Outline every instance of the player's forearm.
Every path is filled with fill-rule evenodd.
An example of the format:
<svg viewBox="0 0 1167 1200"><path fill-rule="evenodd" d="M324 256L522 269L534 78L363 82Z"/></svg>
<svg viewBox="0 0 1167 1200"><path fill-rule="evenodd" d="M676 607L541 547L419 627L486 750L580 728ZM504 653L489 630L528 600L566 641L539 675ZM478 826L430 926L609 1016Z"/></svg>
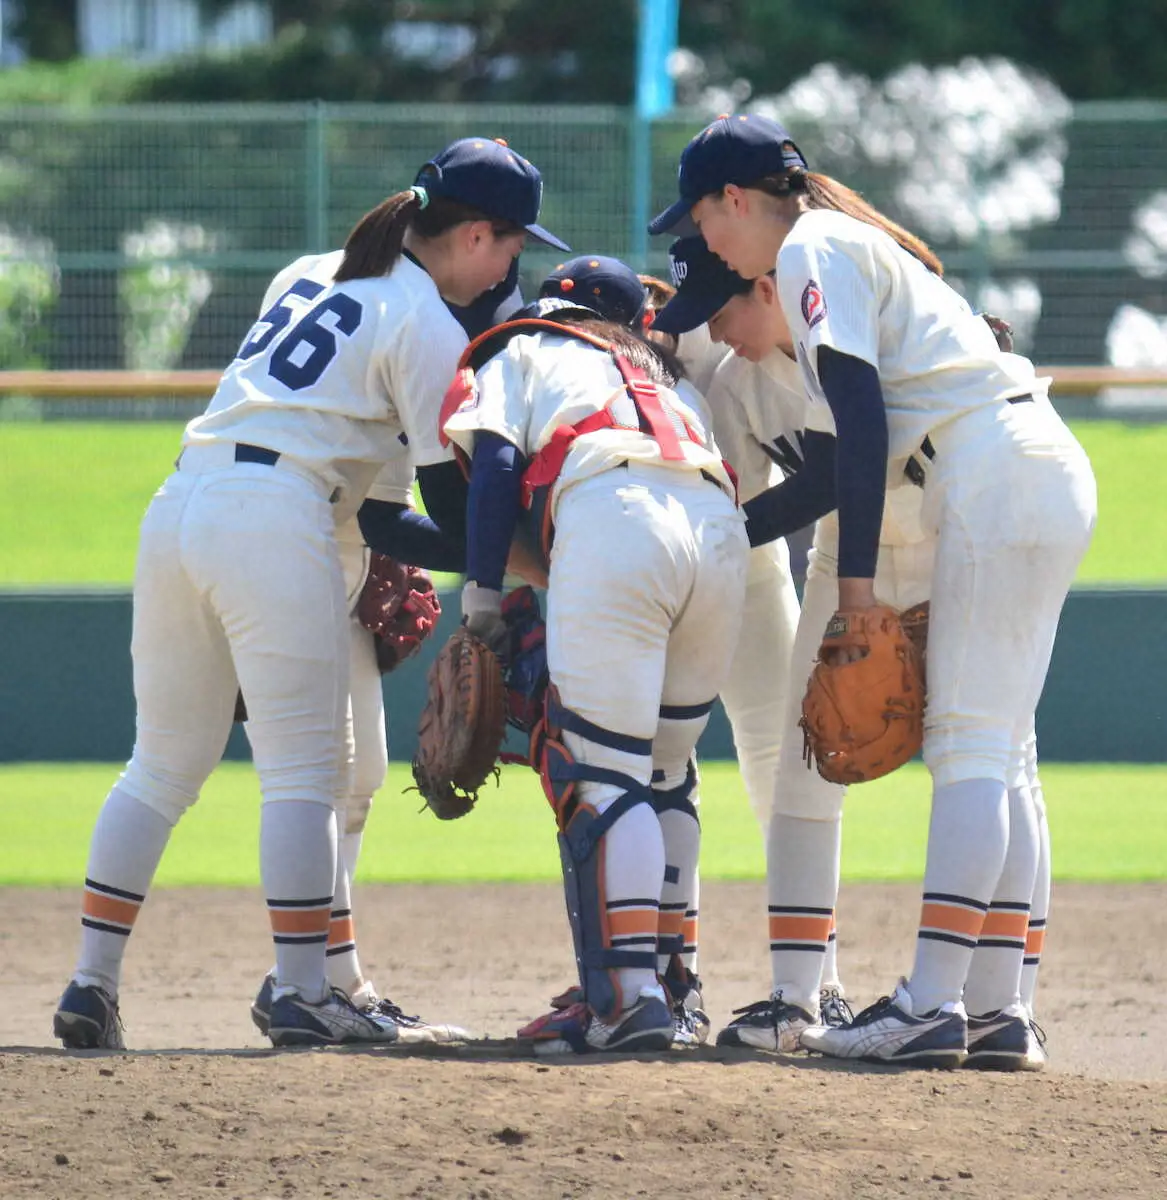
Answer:
<svg viewBox="0 0 1167 1200"><path fill-rule="evenodd" d="M472 462L467 513L467 579L485 588L501 591L508 557L521 510L521 488L525 459L516 446L494 433L484 431L476 434Z"/></svg>
<svg viewBox="0 0 1167 1200"><path fill-rule="evenodd" d="M758 494L743 504L743 510L747 519L747 533L752 547L760 546L790 534L813 523L836 507L835 458L835 439L826 433L806 432L803 444L804 462L796 473L781 483Z"/></svg>
<svg viewBox="0 0 1167 1200"><path fill-rule="evenodd" d="M866 362L823 346L818 349L818 376L836 423L836 481L839 517L839 579L874 579L886 486L888 447L887 415L876 369Z"/></svg>
<svg viewBox="0 0 1167 1200"><path fill-rule="evenodd" d="M460 540L450 539L430 518L414 511L403 504L367 499L358 511L358 520L364 540L371 549L409 565L450 572L463 572L465 565L465 544Z"/></svg>

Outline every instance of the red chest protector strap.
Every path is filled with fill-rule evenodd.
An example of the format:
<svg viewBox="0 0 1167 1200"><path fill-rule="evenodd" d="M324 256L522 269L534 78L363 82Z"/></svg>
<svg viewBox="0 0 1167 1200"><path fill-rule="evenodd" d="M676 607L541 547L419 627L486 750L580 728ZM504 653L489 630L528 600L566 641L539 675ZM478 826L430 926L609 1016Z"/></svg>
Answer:
<svg viewBox="0 0 1167 1200"><path fill-rule="evenodd" d="M658 385L617 351L610 342L581 330L538 318L530 318L505 323L485 332L468 345L460 358L458 371L443 400L439 423L441 444L450 444L443 427L461 406L475 402L475 370L503 348L510 339L525 333L551 332L583 342L609 353L621 376L625 392L632 401L641 431L654 439L665 461L682 461L684 457L678 434L661 401ZM582 419L573 426L563 425L555 430L549 442L536 454L524 475L524 502L530 507L530 495L535 488L552 484L559 474L571 445L577 436L618 425L610 407L615 397L603 409ZM684 421L688 441L694 439Z"/></svg>

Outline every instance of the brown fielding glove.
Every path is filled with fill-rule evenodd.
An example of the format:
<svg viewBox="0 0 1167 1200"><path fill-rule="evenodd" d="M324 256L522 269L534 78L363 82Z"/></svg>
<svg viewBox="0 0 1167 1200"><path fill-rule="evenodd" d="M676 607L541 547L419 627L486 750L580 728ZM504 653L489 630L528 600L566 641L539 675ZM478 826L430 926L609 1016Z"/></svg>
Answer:
<svg viewBox="0 0 1167 1200"><path fill-rule="evenodd" d="M821 776L834 783L850 784L872 780L887 774L912 758L920 750L923 738L924 684L918 651L908 637L895 610L883 605L858 610L837 612L829 621L804 700L802 720L808 763L812 754ZM868 652L860 660L833 665L828 661L834 649L859 646Z"/></svg>
<svg viewBox="0 0 1167 1200"><path fill-rule="evenodd" d="M922 679L926 682L926 663L930 610L930 603L926 600L903 611L899 615L900 623L918 653Z"/></svg>
<svg viewBox="0 0 1167 1200"><path fill-rule="evenodd" d="M486 644L466 629L458 628L442 649L428 672L428 699L419 721L419 742L412 766L416 786L439 819L447 820L465 816L474 807L479 789L496 770L496 763L505 731L506 699L500 659Z"/></svg>
<svg viewBox="0 0 1167 1200"><path fill-rule="evenodd" d="M441 612L441 606L429 575L421 568L405 565L385 555L372 552L368 574L357 604L357 614L359 622L374 634L377 662L382 673L388 673L418 651L422 643L434 630Z"/></svg>

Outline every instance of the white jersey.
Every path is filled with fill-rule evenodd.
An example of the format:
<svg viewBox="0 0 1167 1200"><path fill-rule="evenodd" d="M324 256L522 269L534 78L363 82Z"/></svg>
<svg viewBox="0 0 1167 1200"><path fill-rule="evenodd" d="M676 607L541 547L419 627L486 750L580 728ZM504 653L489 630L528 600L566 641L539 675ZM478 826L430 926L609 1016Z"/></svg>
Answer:
<svg viewBox="0 0 1167 1200"><path fill-rule="evenodd" d="M712 341L705 323L692 330L678 334L676 354L685 371L686 377L701 395L707 394L715 369L732 354L727 346Z"/></svg>
<svg viewBox="0 0 1167 1200"><path fill-rule="evenodd" d="M817 375L817 349L823 345L876 367L887 411L889 434L889 486L904 484L903 468L930 432L978 408L996 407L1007 398L1042 391L1029 360L1001 352L989 327L956 291L878 228L836 211L812 210L800 215L778 253L778 279L783 310L795 338L809 398L807 428L834 433L835 424Z"/></svg>
<svg viewBox="0 0 1167 1200"><path fill-rule="evenodd" d="M267 306L225 373L207 411L187 426L183 446L228 441L258 445L302 463L338 492L338 521L355 512L385 464L406 454L414 467L448 460L450 452L439 443L437 414L467 339L426 272L406 257L399 258L390 275L335 284L341 252L298 259L275 279L265 300ZM401 494L395 482L388 491Z"/></svg>
<svg viewBox="0 0 1167 1200"><path fill-rule="evenodd" d="M444 432L468 455L473 453L474 433L491 430L516 446L529 458L545 447L558 427L574 425L612 402L612 412L623 424L578 436L567 455L550 503L555 504L565 488L629 461L707 472L732 496L733 486L702 413L702 399L685 379L672 389L660 388L661 404L678 438L684 458L679 464L663 460L657 442L634 426L636 418L618 369L609 354L571 336L542 332L516 336L478 371L476 393L447 420Z"/></svg>
<svg viewBox="0 0 1167 1200"><path fill-rule="evenodd" d="M714 373L707 397L716 442L738 475L740 497L743 502L801 469L804 457L802 445L808 421L808 407L800 366L777 349L756 364L735 355L722 362ZM922 521L923 490L917 486L888 489L879 541L882 546L908 546L928 539ZM816 522L815 545L820 550L837 558L838 514L832 511Z"/></svg>

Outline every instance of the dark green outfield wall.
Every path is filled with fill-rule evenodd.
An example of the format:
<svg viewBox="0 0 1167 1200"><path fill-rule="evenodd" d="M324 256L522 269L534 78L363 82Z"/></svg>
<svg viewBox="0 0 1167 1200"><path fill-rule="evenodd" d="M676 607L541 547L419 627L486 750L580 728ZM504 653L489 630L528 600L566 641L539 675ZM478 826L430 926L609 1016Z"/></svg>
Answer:
<svg viewBox="0 0 1167 1200"><path fill-rule="evenodd" d="M0 761L75 760L117 761L129 756L133 739L134 717L129 649L131 605L127 592L0 593ZM1080 591L1070 595L1038 723L1041 756L1050 761L1167 761L1167 592L1138 590ZM451 595L442 627L420 655L389 678L387 690L392 756L399 761L412 755L426 667L452 625L456 599ZM727 722L719 708L700 746L708 759L734 756ZM232 757L247 757L246 742L236 729L228 751Z"/></svg>

